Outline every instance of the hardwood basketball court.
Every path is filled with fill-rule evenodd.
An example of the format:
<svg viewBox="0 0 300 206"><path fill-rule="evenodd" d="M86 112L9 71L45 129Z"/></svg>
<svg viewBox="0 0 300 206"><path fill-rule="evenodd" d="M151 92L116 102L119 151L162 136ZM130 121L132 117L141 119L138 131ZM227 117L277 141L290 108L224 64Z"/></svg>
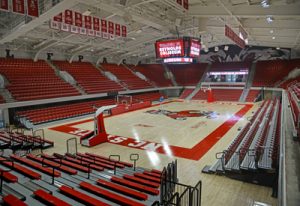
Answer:
<svg viewBox="0 0 300 206"><path fill-rule="evenodd" d="M81 152L89 152L102 155L111 154L116 154L121 156L122 160L129 161L129 154L136 153L140 155L140 159L137 164L142 167L161 169L171 161L177 158L179 171L178 176L183 183L193 185L200 179L203 181L203 192L202 201L203 205L220 205L225 201L230 205L253 205L255 201L266 203L272 205L276 205L276 199L271 197L272 189L265 187L233 180L225 177L213 175L213 176L201 173L202 168L208 164L212 164L216 161L215 154L225 149L236 136L239 128L245 126L247 118L251 117L261 103L247 104L223 102L207 103L204 101L171 101L167 103L140 110L105 118L105 123L107 131L110 135L110 143L105 143L91 148L83 147L78 143L78 150ZM85 119L67 122L62 124L51 126L45 129L46 137L55 142L55 147L44 151L50 154L54 152L62 153L66 152L66 139L74 137L78 138L78 142L81 135L90 130L93 130L94 125L92 118L85 118ZM215 112L213 116L188 117L184 120L171 118L163 114L151 114L146 112L152 110L166 110L179 112L189 110L210 111ZM235 120L233 124L225 128L225 134L220 136L216 133L216 140L206 146L205 138L209 138L218 128L222 130L222 125L227 125L234 116ZM239 116L235 116L235 114L247 106L246 112ZM202 152L196 149L191 150L197 143ZM192 156L198 152L205 154L198 156ZM153 146L146 146L152 143L157 143Z"/></svg>

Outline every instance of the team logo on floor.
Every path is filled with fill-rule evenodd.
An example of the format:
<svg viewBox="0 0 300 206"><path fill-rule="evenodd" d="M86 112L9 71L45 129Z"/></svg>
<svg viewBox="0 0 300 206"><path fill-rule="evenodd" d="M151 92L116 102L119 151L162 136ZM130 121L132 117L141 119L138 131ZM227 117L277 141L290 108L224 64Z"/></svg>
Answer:
<svg viewBox="0 0 300 206"><path fill-rule="evenodd" d="M150 110L146 111L146 113L160 115L164 115L173 119L178 120L185 120L189 117L205 117L209 119L212 119L217 117L219 115L215 112L211 111L190 110L176 111L163 110L160 109L156 110Z"/></svg>

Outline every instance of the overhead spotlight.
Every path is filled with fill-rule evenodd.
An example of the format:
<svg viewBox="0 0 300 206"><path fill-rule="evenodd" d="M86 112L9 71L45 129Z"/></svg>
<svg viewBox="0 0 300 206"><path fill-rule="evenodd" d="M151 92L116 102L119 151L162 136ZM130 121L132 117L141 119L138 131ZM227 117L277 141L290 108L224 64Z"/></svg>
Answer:
<svg viewBox="0 0 300 206"><path fill-rule="evenodd" d="M92 52L95 50L92 48L89 50Z"/></svg>
<svg viewBox="0 0 300 206"><path fill-rule="evenodd" d="M274 40L277 38L274 36L271 38Z"/></svg>
<svg viewBox="0 0 300 206"><path fill-rule="evenodd" d="M268 23L272 23L274 20L275 19L271 16L267 16L266 20L267 20Z"/></svg>
<svg viewBox="0 0 300 206"><path fill-rule="evenodd" d="M206 53L210 50L206 47L204 50Z"/></svg>
<svg viewBox="0 0 300 206"><path fill-rule="evenodd" d="M245 44L248 45L249 43L248 39L249 38L245 39Z"/></svg>
<svg viewBox="0 0 300 206"><path fill-rule="evenodd" d="M278 50L280 50L280 47L275 48Z"/></svg>
<svg viewBox="0 0 300 206"><path fill-rule="evenodd" d="M225 45L227 46L224 46L224 51L228 51L229 47L230 46Z"/></svg>
<svg viewBox="0 0 300 206"><path fill-rule="evenodd" d="M266 8L270 7L270 3L269 0L262 0L261 2L261 6L264 8Z"/></svg>
<svg viewBox="0 0 300 206"><path fill-rule="evenodd" d="M274 30L270 30L270 33L273 34L274 32Z"/></svg>
<svg viewBox="0 0 300 206"><path fill-rule="evenodd" d="M216 46L214 49L216 53L217 52L219 51L219 47Z"/></svg>

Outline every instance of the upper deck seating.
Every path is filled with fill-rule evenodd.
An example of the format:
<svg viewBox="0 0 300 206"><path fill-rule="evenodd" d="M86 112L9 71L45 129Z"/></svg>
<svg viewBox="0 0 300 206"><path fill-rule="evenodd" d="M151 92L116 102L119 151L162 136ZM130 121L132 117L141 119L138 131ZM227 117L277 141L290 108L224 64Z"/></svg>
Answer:
<svg viewBox="0 0 300 206"><path fill-rule="evenodd" d="M96 68L90 63L86 62L74 62L70 64L69 62L63 61L54 61L54 64L58 66L62 71L66 71L73 76L79 85L83 88L85 92L89 94L102 93L125 90L122 86L115 82L107 78Z"/></svg>
<svg viewBox="0 0 300 206"><path fill-rule="evenodd" d="M103 68L108 71L112 73L121 81L125 84L127 88L131 90L144 89L153 87L150 83L140 78L134 74L133 73L133 72L121 65L119 66L115 64L102 64Z"/></svg>
<svg viewBox="0 0 300 206"><path fill-rule="evenodd" d="M13 96L15 100L22 101L35 100L42 99L55 98L67 96L72 96L81 95L78 91L69 84L65 82L57 76L55 75L54 71L45 61L41 60L35 62L29 59L8 59L0 58L0 73L6 77L9 82L8 86L6 88L10 91Z"/></svg>

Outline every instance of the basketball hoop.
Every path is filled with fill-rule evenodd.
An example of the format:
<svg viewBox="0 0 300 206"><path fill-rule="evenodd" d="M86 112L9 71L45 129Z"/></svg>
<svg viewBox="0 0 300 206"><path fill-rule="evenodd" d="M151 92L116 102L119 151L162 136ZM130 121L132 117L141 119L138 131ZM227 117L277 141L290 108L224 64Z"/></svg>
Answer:
<svg viewBox="0 0 300 206"><path fill-rule="evenodd" d="M119 105L125 105L126 107L127 108L132 105L132 96L128 95L117 95L116 100L116 104Z"/></svg>

